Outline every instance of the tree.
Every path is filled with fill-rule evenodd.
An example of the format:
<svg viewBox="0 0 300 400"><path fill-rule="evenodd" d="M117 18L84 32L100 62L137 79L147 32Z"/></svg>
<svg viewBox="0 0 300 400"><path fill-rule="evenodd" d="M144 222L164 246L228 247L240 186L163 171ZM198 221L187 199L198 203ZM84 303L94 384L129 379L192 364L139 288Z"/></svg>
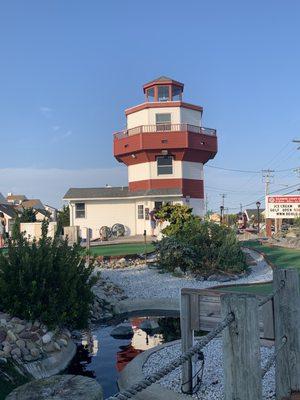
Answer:
<svg viewBox="0 0 300 400"><path fill-rule="evenodd" d="M69 205L64 205L61 211L58 211L57 218L57 233L60 234L62 233L63 229L63 227L70 226L70 212Z"/></svg>
<svg viewBox="0 0 300 400"><path fill-rule="evenodd" d="M19 222L23 223L32 222L36 222L36 212L34 209L30 207L31 208L23 208L20 214L19 221Z"/></svg>
<svg viewBox="0 0 300 400"><path fill-rule="evenodd" d="M173 205L169 204L165 204L160 210L156 212L156 218L163 221L168 221L169 225L161 232L166 235L172 235L177 233L183 226L186 222L191 221L196 218L192 213L192 208L185 205L175 204Z"/></svg>

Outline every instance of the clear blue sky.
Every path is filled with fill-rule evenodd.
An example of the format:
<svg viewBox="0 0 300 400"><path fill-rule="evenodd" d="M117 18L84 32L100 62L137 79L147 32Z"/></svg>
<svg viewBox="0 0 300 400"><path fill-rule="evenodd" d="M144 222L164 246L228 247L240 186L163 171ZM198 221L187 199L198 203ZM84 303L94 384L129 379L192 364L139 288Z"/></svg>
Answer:
<svg viewBox="0 0 300 400"><path fill-rule="evenodd" d="M185 83L185 100L204 106L204 126L218 128L219 154L209 165L250 170L258 170L264 167L283 169L300 165L300 154L290 140L300 136L300 23L300 3L295 0L233 1L167 0L163 1L35 0L11 0L0 4L0 134L2 149L0 159L0 192L25 192L28 196L39 197L45 202L60 206L62 196L70 186L96 186L126 184L126 171L112 158L112 132L121 129L125 122L123 110L142 101L142 84L160 75L167 75ZM219 193L227 192L226 205L234 208L255 200L262 195L263 188L260 175L229 172L206 168L206 181L209 206L216 208L220 202ZM293 172L276 174L272 189L284 188L275 184L296 184L299 179Z"/></svg>

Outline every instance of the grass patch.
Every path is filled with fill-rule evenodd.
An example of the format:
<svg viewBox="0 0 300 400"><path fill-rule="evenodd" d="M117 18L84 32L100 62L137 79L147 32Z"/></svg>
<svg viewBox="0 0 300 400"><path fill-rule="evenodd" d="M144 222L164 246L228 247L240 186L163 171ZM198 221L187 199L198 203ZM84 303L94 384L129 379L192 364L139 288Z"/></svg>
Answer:
<svg viewBox="0 0 300 400"><path fill-rule="evenodd" d="M113 244L109 245L91 246L90 249L92 256L123 256L136 254L140 254L145 252L145 243L131 243L129 244L123 243L121 244ZM153 252L155 249L154 245L150 242L147 246L147 253Z"/></svg>
<svg viewBox="0 0 300 400"><path fill-rule="evenodd" d="M257 241L249 241L245 242L245 246L264 253L269 261L279 268L294 268L298 269L300 274L300 250L296 249L291 249L280 247L272 246L265 244L261 244ZM272 283L265 283L267 284L248 285L242 286L237 285L225 287L221 289L227 291L245 292L257 294L270 294L273 288Z"/></svg>

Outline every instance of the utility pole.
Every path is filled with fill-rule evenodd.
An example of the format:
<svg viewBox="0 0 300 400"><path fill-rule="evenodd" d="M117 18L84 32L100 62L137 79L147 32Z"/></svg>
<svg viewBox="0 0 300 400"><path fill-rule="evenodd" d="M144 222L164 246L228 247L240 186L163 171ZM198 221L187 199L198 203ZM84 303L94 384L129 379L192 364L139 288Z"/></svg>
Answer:
<svg viewBox="0 0 300 400"><path fill-rule="evenodd" d="M265 169L267 170L262 170L262 175L263 181L265 184L265 196L269 195L270 191L270 185L271 181L274 177L274 172L276 171L269 169Z"/></svg>
<svg viewBox="0 0 300 400"><path fill-rule="evenodd" d="M206 193L205 198L205 215L207 215L208 209L208 196Z"/></svg>
<svg viewBox="0 0 300 400"><path fill-rule="evenodd" d="M242 214L243 210L242 203L240 203L240 211Z"/></svg>

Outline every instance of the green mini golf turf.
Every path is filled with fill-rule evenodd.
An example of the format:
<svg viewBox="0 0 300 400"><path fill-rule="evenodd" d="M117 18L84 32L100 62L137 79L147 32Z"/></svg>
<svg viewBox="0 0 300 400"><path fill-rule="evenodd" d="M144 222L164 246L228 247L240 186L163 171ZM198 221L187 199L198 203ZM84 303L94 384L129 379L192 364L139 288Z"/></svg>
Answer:
<svg viewBox="0 0 300 400"><path fill-rule="evenodd" d="M108 245L92 246L90 249L91 253L95 256L123 256L135 254L140 254L145 252L145 244L143 243L132 243L130 244L116 244ZM147 253L152 252L156 249L155 248L153 244L150 243L146 245Z"/></svg>

